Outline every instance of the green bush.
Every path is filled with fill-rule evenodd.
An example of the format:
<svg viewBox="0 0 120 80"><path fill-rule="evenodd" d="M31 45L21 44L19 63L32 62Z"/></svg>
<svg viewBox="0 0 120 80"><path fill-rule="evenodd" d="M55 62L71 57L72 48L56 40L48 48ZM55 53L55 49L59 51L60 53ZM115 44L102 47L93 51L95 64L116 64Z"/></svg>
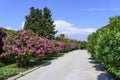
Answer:
<svg viewBox="0 0 120 80"><path fill-rule="evenodd" d="M1 56L4 51L2 47L4 46L4 43L2 39L6 36L6 33L0 29L0 56ZM0 65L2 63L2 59L0 58Z"/></svg>
<svg viewBox="0 0 120 80"><path fill-rule="evenodd" d="M87 41L79 41L80 47L80 49L86 49L87 47Z"/></svg>
<svg viewBox="0 0 120 80"><path fill-rule="evenodd" d="M15 34L16 31L11 29L7 29L0 26L0 29L6 33L7 34Z"/></svg>
<svg viewBox="0 0 120 80"><path fill-rule="evenodd" d="M111 73L117 78L120 79L120 16L114 16L116 17L112 17L111 16L109 25L103 27L94 33L90 35L89 34L88 41L88 46L87 48L88 50L96 60L100 62L102 65L103 66Z"/></svg>
<svg viewBox="0 0 120 80"><path fill-rule="evenodd" d="M14 30L7 30L6 33L9 34L15 34L17 32Z"/></svg>

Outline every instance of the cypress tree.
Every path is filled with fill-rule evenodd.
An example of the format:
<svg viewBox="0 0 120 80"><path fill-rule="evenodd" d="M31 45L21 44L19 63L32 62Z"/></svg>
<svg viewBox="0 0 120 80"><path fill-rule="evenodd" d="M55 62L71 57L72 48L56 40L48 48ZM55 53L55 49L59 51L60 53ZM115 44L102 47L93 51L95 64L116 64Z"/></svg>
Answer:
<svg viewBox="0 0 120 80"><path fill-rule="evenodd" d="M55 34L58 32L56 31L55 30L54 20L53 22L52 17L51 10L46 7L42 10L38 9L36 9L33 7L31 7L30 10L30 14L25 17L26 21L25 22L24 29L27 30L31 30L37 34L41 37L46 37L50 39L53 39Z"/></svg>

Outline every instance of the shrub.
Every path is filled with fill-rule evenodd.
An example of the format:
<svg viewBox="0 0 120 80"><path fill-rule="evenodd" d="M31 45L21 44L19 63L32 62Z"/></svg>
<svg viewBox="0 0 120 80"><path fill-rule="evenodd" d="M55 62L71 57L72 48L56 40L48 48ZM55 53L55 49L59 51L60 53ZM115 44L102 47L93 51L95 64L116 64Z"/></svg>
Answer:
<svg viewBox="0 0 120 80"><path fill-rule="evenodd" d="M38 59L36 60L43 58L44 56L48 56L57 53L55 54L68 51L76 49L80 48L78 47L80 46L74 43L67 43L59 41L53 40L49 40L45 38L41 38L36 34L30 30L21 30L19 31L18 31L14 34L9 34L4 38L1 40L5 43L4 44L3 48L5 52L0 56L6 58L4 59L4 63L15 62L17 62L19 66L23 66L28 64L31 59Z"/></svg>
<svg viewBox="0 0 120 80"><path fill-rule="evenodd" d="M100 62L102 65L103 66L111 73L114 75L115 75L116 78L120 79L120 16L118 16L110 18L110 22L109 25L105 26L97 31L96 33L91 34L88 38L88 51L94 56L96 60Z"/></svg>
<svg viewBox="0 0 120 80"><path fill-rule="evenodd" d="M7 35L6 38L3 38L4 44L3 48L5 51L5 52L2 56L6 58L7 61L4 62L13 61L19 62L17 63L19 64L26 65L32 57L36 56L37 57L42 57L45 55L41 52L39 51L42 51L42 48L39 47L43 47L41 43L40 45L40 40L38 39L40 39L36 34L29 30L29 31L22 30L20 31L19 31L12 35L12 34Z"/></svg>
<svg viewBox="0 0 120 80"><path fill-rule="evenodd" d="M80 47L80 49L87 49L87 41L79 41Z"/></svg>
<svg viewBox="0 0 120 80"><path fill-rule="evenodd" d="M3 44L2 38L6 36L6 33L0 29L0 55L4 52L3 47L2 49L4 42ZM1 64L1 60L2 60L0 57L0 62Z"/></svg>

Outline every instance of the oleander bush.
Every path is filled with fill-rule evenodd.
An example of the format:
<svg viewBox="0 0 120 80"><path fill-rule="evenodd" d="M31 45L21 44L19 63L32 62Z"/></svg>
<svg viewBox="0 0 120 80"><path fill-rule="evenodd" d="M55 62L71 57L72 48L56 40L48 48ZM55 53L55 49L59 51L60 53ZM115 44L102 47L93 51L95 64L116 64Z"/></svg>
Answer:
<svg viewBox="0 0 120 80"><path fill-rule="evenodd" d="M64 52L70 51L75 49L79 49L80 48L79 44L72 43L68 43L60 41L55 40L51 40L44 38L39 37L39 36L30 30L19 30L21 31L17 31L13 34L6 34L8 35L4 38L2 38L2 40L4 44L4 46L2 47L5 52L0 55L0 59L1 57L4 63L6 63L15 62L19 65L17 66L24 66L28 64L30 60L34 59L35 60L39 60L45 57L46 56L50 56L50 55L59 53Z"/></svg>
<svg viewBox="0 0 120 80"><path fill-rule="evenodd" d="M4 44L2 40L2 38L6 36L6 33L0 29L0 55L4 52L3 48L2 48ZM1 60L2 60L0 57L0 62L1 64Z"/></svg>
<svg viewBox="0 0 120 80"><path fill-rule="evenodd" d="M95 32L97 33L94 33L90 35L89 34L88 41L88 48L87 48L88 50L91 54L97 61L101 63L101 65L105 67L107 70L108 71L113 75L117 78L115 79L120 79L120 16L114 16L116 17L111 17L110 20L109 25L105 26L100 29Z"/></svg>

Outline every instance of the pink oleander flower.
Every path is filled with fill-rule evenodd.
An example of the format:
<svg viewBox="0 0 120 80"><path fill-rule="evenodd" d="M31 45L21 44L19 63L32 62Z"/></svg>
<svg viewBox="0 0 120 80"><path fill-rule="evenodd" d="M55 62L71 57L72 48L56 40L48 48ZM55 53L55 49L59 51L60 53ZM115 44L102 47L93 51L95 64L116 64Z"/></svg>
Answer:
<svg viewBox="0 0 120 80"><path fill-rule="evenodd" d="M19 50L17 53L17 54L21 54L23 52Z"/></svg>
<svg viewBox="0 0 120 80"><path fill-rule="evenodd" d="M5 38L2 38L2 42L5 42L6 41Z"/></svg>
<svg viewBox="0 0 120 80"><path fill-rule="evenodd" d="M40 42L44 43L45 41L45 39L43 38L39 38Z"/></svg>
<svg viewBox="0 0 120 80"><path fill-rule="evenodd" d="M39 50L36 51L37 54L40 54L42 52L40 48Z"/></svg>
<svg viewBox="0 0 120 80"><path fill-rule="evenodd" d="M26 30L22 30L18 32L20 33L19 34L23 35L27 33L27 31Z"/></svg>
<svg viewBox="0 0 120 80"><path fill-rule="evenodd" d="M10 45L6 45L6 48L11 48L11 46Z"/></svg>
<svg viewBox="0 0 120 80"><path fill-rule="evenodd" d="M27 47L32 47L32 44L27 44Z"/></svg>
<svg viewBox="0 0 120 80"><path fill-rule="evenodd" d="M30 53L34 53L35 51L31 49L30 52Z"/></svg>

